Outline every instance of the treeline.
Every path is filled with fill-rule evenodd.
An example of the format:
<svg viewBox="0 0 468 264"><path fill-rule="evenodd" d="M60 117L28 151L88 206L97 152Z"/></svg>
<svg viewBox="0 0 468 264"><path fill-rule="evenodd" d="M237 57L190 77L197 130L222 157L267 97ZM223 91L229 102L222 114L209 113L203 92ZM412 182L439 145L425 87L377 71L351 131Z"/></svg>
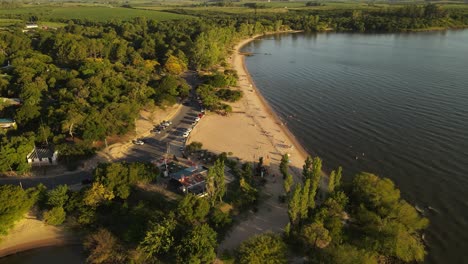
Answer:
<svg viewBox="0 0 468 264"><path fill-rule="evenodd" d="M321 170L322 162L320 158L308 158L303 166L302 181L293 185L288 169L288 157L284 156L280 165L280 169L285 179L284 184L288 205L289 224L286 226L284 235L265 234L254 237L242 243L237 253L237 259L239 263L288 263L288 249L295 255L305 256L313 263L341 263L345 264L364 263L407 263L422 262L427 254L420 234L428 225L428 219L421 217L415 208L400 197L400 192L391 180L368 173L360 173L355 176L351 183L342 182L341 177L342 172L341 167L331 172L327 182L323 177Z"/></svg>
<svg viewBox="0 0 468 264"><path fill-rule="evenodd" d="M0 77L0 97L21 98L22 105L3 107L0 117L12 118L17 122L18 130L3 131L0 135L0 173L11 171L25 172L29 169L25 158L35 145L54 144L62 157L74 157L92 154L107 136L122 135L134 129L135 119L142 108L146 107L170 105L189 95L190 87L179 75L188 69L210 69L224 61L232 44L237 40L253 34L274 30L278 24L273 21L250 23L241 19L214 20L207 19L161 22L137 18L130 22L86 23L82 25L70 21L66 27L53 31L42 30L25 34L18 29L0 32L0 65L5 66ZM238 101L239 92L215 89L209 93L215 93L216 105L228 109L220 101ZM234 76L231 72L225 76ZM230 79L230 84L236 83Z"/></svg>
<svg viewBox="0 0 468 264"><path fill-rule="evenodd" d="M173 11L177 12L197 16L210 18L215 17L218 19L229 19L233 17L253 21L259 21L262 23L269 20L281 20L281 24L296 30L303 30L313 32L327 31L350 32L399 32L421 30L435 28L464 28L468 26L468 13L463 9L445 9L441 5L433 3L427 4L410 4L397 7L388 7L380 9L373 9L365 10L348 8L350 9L323 10L305 9L292 9L285 13L266 12L262 13L260 8L257 14L216 14L206 11L199 11L187 9Z"/></svg>

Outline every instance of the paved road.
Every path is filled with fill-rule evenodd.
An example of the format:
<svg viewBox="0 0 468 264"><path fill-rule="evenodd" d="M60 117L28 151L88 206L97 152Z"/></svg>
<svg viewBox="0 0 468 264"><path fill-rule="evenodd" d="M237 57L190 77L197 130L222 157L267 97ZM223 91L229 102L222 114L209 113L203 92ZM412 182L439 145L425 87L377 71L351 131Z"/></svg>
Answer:
<svg viewBox="0 0 468 264"><path fill-rule="evenodd" d="M186 101L176 115L172 119L172 125L168 128L159 134L152 132L151 136L141 139L146 143L143 145L133 145L126 156L118 161L126 161L130 162L141 161L151 161L162 158L167 152L171 157L174 155L181 157L181 147L185 147L185 140L182 136L185 129L192 126L194 119L200 111L201 107L196 99L195 88L199 83L198 79L195 72L188 72L183 76L192 88L191 99ZM59 175L43 177L19 178L0 178L0 184L21 184L25 188L36 186L37 184L42 183L49 188L53 188L58 185L64 184L71 185L81 184L84 179L89 179L92 175L90 171L76 171Z"/></svg>

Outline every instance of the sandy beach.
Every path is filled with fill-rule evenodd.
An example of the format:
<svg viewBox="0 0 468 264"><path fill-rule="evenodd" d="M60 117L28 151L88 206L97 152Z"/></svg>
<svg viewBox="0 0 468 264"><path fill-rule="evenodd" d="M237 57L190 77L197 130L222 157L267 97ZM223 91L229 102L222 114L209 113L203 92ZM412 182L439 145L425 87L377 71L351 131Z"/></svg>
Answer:
<svg viewBox="0 0 468 264"><path fill-rule="evenodd" d="M62 227L58 227L47 225L30 214L28 214L25 218L17 222L7 235L0 238L0 257L2 257L31 249L49 246L55 246L60 245L80 243L79 237L66 230Z"/></svg>
<svg viewBox="0 0 468 264"><path fill-rule="evenodd" d="M239 52L242 47L260 36L256 36L242 41L235 46L230 60L231 66L239 75L238 87L244 94L243 98L238 102L231 104L234 113L224 116L209 114L202 119L192 133L189 139L190 142L197 141L203 143L203 148L219 153L224 152L232 152L232 156L238 158L243 162L251 162L258 161L259 157L263 157L266 164L270 166L270 170L274 176L269 176L263 192L263 198L258 211L249 215L248 219L236 225L219 246L218 252L235 249L242 241L253 235L270 231L277 232L283 230L289 220L287 214L287 206L279 202L278 196L284 194L282 178L279 171L279 163L283 154L290 153L290 170L295 176L296 180L299 179L304 161L308 155L292 134L276 115L259 92L245 67L244 55Z"/></svg>

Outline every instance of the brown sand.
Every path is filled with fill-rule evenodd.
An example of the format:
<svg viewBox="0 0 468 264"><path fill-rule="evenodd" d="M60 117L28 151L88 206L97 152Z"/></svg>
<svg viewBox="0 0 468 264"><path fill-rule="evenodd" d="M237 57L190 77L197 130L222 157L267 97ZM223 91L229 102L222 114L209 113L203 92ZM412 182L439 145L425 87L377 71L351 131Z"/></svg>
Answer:
<svg viewBox="0 0 468 264"><path fill-rule="evenodd" d="M62 227L58 227L46 225L44 222L37 219L31 215L27 215L25 218L17 222L14 227L10 230L8 235L0 237L0 257L35 248L57 245L71 244L80 242L79 238L73 235Z"/></svg>
<svg viewBox="0 0 468 264"><path fill-rule="evenodd" d="M234 157L238 157L244 162L258 161L259 157L264 157L265 164L270 165L271 171L274 176L268 176L266 185L263 191L264 198L256 213L251 213L246 220L236 225L219 246L219 252L236 248L242 241L253 235L269 231L277 232L283 230L288 222L287 209L286 205L279 202L278 196L284 194L283 181L278 169L282 154L290 153L290 170L298 181L303 163L307 156L306 152L292 135L286 127L271 109L255 86L245 67L243 55L239 53L240 48L249 42L254 41L255 37L244 40L236 45L231 60L231 65L237 72L239 76L239 89L243 91L244 95L240 101L232 104L233 113L226 116L222 116L214 114L209 114L201 120L190 136L189 142L198 141L203 143L203 147L213 152L232 152Z"/></svg>

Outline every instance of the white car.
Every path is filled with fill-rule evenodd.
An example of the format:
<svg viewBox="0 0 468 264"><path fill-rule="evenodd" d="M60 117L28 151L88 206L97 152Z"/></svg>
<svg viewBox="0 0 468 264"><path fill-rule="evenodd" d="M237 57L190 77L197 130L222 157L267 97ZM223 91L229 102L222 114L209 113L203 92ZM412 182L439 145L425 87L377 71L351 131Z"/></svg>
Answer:
<svg viewBox="0 0 468 264"><path fill-rule="evenodd" d="M192 129L190 126L188 129L187 127L185 131L188 133L189 133L193 130Z"/></svg>
<svg viewBox="0 0 468 264"><path fill-rule="evenodd" d="M195 117L194 121L198 122L200 119L200 117Z"/></svg>
<svg viewBox="0 0 468 264"><path fill-rule="evenodd" d="M144 145L144 142L141 140L139 139L135 139L137 140L132 140L132 143L138 145Z"/></svg>
<svg viewBox="0 0 468 264"><path fill-rule="evenodd" d="M190 132L184 132L184 134L182 135L185 139L186 138L189 136Z"/></svg>

